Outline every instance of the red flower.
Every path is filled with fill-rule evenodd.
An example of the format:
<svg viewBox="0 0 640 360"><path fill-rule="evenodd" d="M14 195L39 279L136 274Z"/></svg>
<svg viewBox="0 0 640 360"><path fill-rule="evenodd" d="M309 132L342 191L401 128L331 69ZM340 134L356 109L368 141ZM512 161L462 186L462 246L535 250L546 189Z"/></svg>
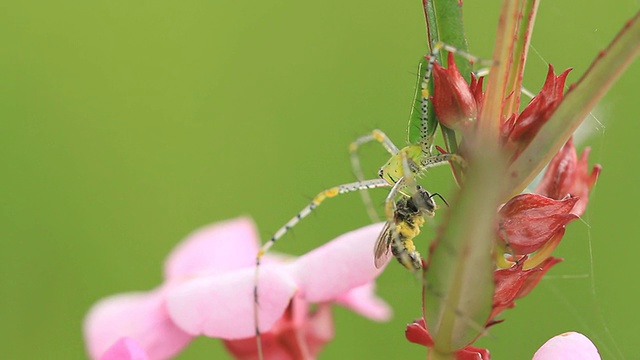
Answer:
<svg viewBox="0 0 640 360"><path fill-rule="evenodd" d="M405 335L410 342L422 345L429 348L433 347L434 343L426 327L425 319L421 318L406 326ZM490 352L486 349L470 346L468 346L463 349L459 350L454 353L455 359L460 360L490 360Z"/></svg>
<svg viewBox="0 0 640 360"><path fill-rule="evenodd" d="M462 132L463 136L471 130L475 129L476 121L480 112L484 96L482 89L483 78L478 79L472 74L471 84L467 83L460 73L455 63L453 55L448 53L448 68L444 68L437 63L433 66L434 92L432 99L434 110L439 122L448 127ZM544 85L540 91L520 114L514 114L501 124L501 137L504 148L511 153L511 162L528 145L548 119L549 119L563 99L564 87L570 68L559 75L555 75L553 66L549 64L549 69Z"/></svg>
<svg viewBox="0 0 640 360"><path fill-rule="evenodd" d="M470 86L461 75L455 63L453 53L448 53L448 68L444 68L436 62L433 67L434 93L432 100L434 110L439 122L450 128L464 132L472 128L476 121L482 101L482 77L479 81L472 74L472 81Z"/></svg>
<svg viewBox="0 0 640 360"><path fill-rule="evenodd" d="M314 359L326 343L330 341L334 336L333 322L330 305L325 303L319 305L315 313L309 316L309 305L299 297L295 297L282 317L268 333L262 335L262 351L264 358L285 360L294 359ZM253 360L258 359L257 343L255 337L236 340L223 340L227 349L237 360Z"/></svg>
<svg viewBox="0 0 640 360"><path fill-rule="evenodd" d="M579 198L566 198L562 200L554 200L541 195L533 194L522 194L514 197L510 200L498 211L498 236L505 244L507 249L515 255L524 255L532 253L539 249L557 233L563 229L567 223L578 217L570 213Z"/></svg>
<svg viewBox="0 0 640 360"><path fill-rule="evenodd" d="M562 261L562 259L553 257L549 257L539 267L528 269L524 268L525 261L516 262L511 268L497 270L494 274L494 278L496 286L494 292L492 313L489 319L491 321L504 310L515 306L515 300L526 296L538 283L544 274L552 267L556 264ZM486 327L496 324L489 322Z"/></svg>
<svg viewBox="0 0 640 360"><path fill-rule="evenodd" d="M571 137L560 151L552 159L539 185L536 187L535 192L553 199L561 199L568 195L580 198L571 211L574 215L581 216L585 209L589 198L589 192L595 183L602 169L600 165L596 163L589 174L588 157L591 148L584 149L579 160Z"/></svg>
<svg viewBox="0 0 640 360"><path fill-rule="evenodd" d="M571 69L566 70L558 76L555 75L552 65L549 65L548 73L544 85L538 94L534 97L523 111L516 117L515 113L508 120L502 124L501 129L504 146L509 150L514 152L513 160L528 145L556 109L563 98L563 92L566 78Z"/></svg>

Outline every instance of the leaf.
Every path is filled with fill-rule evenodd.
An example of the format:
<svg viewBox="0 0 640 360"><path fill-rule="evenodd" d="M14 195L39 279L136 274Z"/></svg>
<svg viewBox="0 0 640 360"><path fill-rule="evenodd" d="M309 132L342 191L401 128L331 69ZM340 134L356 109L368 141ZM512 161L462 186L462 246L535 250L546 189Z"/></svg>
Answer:
<svg viewBox="0 0 640 360"><path fill-rule="evenodd" d="M461 51L468 52L468 46L463 26L462 7L462 2L455 0L423 0L423 5L427 23L427 32L430 49L436 42L441 42L454 47ZM467 60L462 58L457 57L456 64L467 81L470 78L471 66ZM437 61L442 64L445 63L446 57L440 52Z"/></svg>
<svg viewBox="0 0 640 360"><path fill-rule="evenodd" d="M429 41L429 53L434 43L441 42L453 46L458 49L467 52L468 50L467 41L464 34L462 14L462 3L457 0L423 0L423 5L427 26L427 33ZM420 85L427 67L426 61L423 56L420 62L420 69L408 129L408 140L412 145L420 141L420 114L419 110L420 98ZM445 127L442 127L443 134L448 151L453 153L457 152L457 142L454 131ZM465 79L469 80L471 69L469 62L464 59L457 58L456 62ZM433 111L429 111L428 130L433 137L438 124ZM442 64L444 59L441 52L438 56L437 61ZM431 93L433 90L433 85L431 81L430 87Z"/></svg>
<svg viewBox="0 0 640 360"><path fill-rule="evenodd" d="M572 85L557 108L529 145L510 166L508 171L509 181L507 188L513 193L518 193L524 189L566 142L583 120L637 56L640 52L640 11L630 20L626 24L606 50L602 51L582 77L576 84Z"/></svg>

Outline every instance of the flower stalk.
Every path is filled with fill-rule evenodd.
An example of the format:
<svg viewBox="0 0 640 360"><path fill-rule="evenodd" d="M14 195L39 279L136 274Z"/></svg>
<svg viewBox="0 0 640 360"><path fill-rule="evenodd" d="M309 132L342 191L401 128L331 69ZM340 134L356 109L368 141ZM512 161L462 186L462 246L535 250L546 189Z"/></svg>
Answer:
<svg viewBox="0 0 640 360"><path fill-rule="evenodd" d="M570 136L582 120L640 51L640 27L637 15L628 22L606 51L598 56L591 67L566 94L564 90L569 69L557 75L550 65L544 86L525 108L520 112L520 93L527 52L538 4L535 0L505 1L499 21L492 64L484 93L482 87L483 80L472 77L470 83L460 74L452 56L448 58L447 67L434 65L434 88L432 101L437 119L448 128L459 133L460 144L459 153L470 163L463 176L464 181L430 250L424 277L423 310L424 320L407 326L407 339L429 347L428 359L463 359L476 339L501 320L495 319L506 309L515 306L515 300L527 295L549 269L562 260L551 255L565 234L567 224L576 219L584 212L590 190L602 169L597 165L589 172L586 148L579 161ZM530 181L550 161L550 165L535 193L518 195ZM454 168L454 177L459 178L458 169ZM428 29L432 20L427 12Z"/></svg>

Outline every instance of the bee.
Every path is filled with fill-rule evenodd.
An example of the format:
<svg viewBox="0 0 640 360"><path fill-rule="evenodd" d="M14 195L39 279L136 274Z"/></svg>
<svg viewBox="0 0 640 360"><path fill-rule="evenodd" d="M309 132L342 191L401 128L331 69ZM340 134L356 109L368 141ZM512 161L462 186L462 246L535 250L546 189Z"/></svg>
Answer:
<svg viewBox="0 0 640 360"><path fill-rule="evenodd" d="M422 259L420 254L416 249L413 239L418 236L425 221L425 216L431 217L435 215L436 205L432 197L438 196L444 203L448 205L442 196L437 193L431 194L421 186L417 184L417 191L409 197L403 197L397 200L394 215L394 225L390 222L386 222L374 246L374 265L378 268L382 267L387 261L391 254L406 268L411 271L422 270Z"/></svg>

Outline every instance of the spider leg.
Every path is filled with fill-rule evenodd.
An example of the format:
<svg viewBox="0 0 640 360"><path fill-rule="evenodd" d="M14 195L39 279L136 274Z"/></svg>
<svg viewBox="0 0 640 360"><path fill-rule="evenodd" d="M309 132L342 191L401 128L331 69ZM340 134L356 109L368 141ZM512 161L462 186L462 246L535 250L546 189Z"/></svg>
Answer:
<svg viewBox="0 0 640 360"><path fill-rule="evenodd" d="M283 237L286 233L325 201L326 199L335 197L342 194L362 190L367 190L391 186L388 182L382 179L372 179L339 185L322 191L315 196L310 203L284 225L276 231L274 235L260 248L256 257L256 265L255 269L253 294L254 298L254 318L257 346L259 359L263 359L262 349L261 334L259 327L259 301L258 297L259 275L260 264L262 258L275 243L279 239Z"/></svg>
<svg viewBox="0 0 640 360"><path fill-rule="evenodd" d="M352 167L358 181L363 181L364 177L362 170L358 153L359 147L368 142L376 141L382 145L389 154L393 155L397 154L399 150L386 134L380 130L376 129L369 134L359 137L349 145L349 150ZM370 194L365 191L361 193L362 199L368 214L372 222L376 222L380 221L379 217L375 209Z"/></svg>
<svg viewBox="0 0 640 360"><path fill-rule="evenodd" d="M439 54L442 50L462 56L471 63L481 62L481 59L466 52L441 42L436 42L432 47L430 54L428 56L426 69L419 88L420 94L420 144L424 155L431 155L434 134L429 134L428 128L429 108L429 103L431 95L430 86L431 79L434 65L437 60Z"/></svg>

